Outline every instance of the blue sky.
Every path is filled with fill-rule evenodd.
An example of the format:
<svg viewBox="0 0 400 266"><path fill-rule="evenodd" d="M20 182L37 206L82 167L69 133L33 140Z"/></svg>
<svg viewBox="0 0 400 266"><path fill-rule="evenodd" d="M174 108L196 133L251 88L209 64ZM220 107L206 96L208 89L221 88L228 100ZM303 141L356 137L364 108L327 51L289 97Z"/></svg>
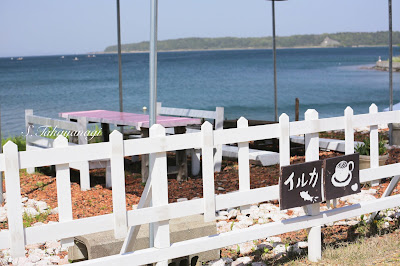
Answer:
<svg viewBox="0 0 400 266"><path fill-rule="evenodd" d="M13 56L84 53L103 50L108 45L116 44L116 0L0 0L0 57ZM271 36L271 2L263 0L159 0L159 40L187 37L221 37L225 36L248 37ZM297 34L304 34L344 32L374 32L388 29L388 1L384 0L291 0L276 3L277 35L286 36ZM149 40L150 0L121 0L122 43L128 43ZM393 13L393 29L399 32L400 28L398 13ZM393 1L393 11L400 10L399 1Z"/></svg>

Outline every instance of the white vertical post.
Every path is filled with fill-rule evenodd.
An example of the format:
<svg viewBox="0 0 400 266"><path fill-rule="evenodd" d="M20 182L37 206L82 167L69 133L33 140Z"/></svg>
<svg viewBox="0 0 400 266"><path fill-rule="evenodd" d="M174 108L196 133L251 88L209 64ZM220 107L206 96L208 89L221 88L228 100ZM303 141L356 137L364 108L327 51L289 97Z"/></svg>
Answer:
<svg viewBox="0 0 400 266"><path fill-rule="evenodd" d="M308 259L313 262L318 262L321 258L321 226L316 226L309 229L308 238ZM319 133L311 133L305 135L305 154L306 162L309 162L319 160ZM306 205L306 211L307 215L314 216L320 214L320 203L314 203L316 204ZM305 120L309 121L312 120L318 120L318 112L313 109L308 109L305 114Z"/></svg>
<svg viewBox="0 0 400 266"><path fill-rule="evenodd" d="M199 149L192 149L190 150L191 154L191 171L193 176L197 176L200 172L200 161L201 153Z"/></svg>
<svg viewBox="0 0 400 266"><path fill-rule="evenodd" d="M20 187L19 164L19 160L18 149L17 145L10 141L4 145L5 167L5 177L7 201L7 211L9 231L10 235L11 251L11 255L13 258L25 256L25 238L23 225L22 212L21 191Z"/></svg>
<svg viewBox="0 0 400 266"><path fill-rule="evenodd" d="M87 161L85 162L81 162L80 165L80 179L81 191L85 191L90 189L90 179L89 166L89 162ZM87 118L85 117L81 117L77 120L79 132L78 139L78 143L79 145L83 145L88 144L88 140L86 135L83 134L87 132Z"/></svg>
<svg viewBox="0 0 400 266"><path fill-rule="evenodd" d="M33 124L28 122L28 118L26 117L33 115L33 110L31 109L26 109L25 112L25 117L26 139L26 151L30 150L30 146L31 146L28 141L28 136L29 134L33 134L32 129L33 131ZM27 168L27 173L31 174L35 172L35 168Z"/></svg>
<svg viewBox="0 0 400 266"><path fill-rule="evenodd" d="M62 164L60 165L56 165L56 176L57 194L57 198L59 213L59 222L71 221L73 220L72 207L71 190L70 177L70 173L69 164ZM68 141L65 137L60 135L55 139L54 144L54 148L60 148L68 146ZM74 238L61 239L61 245L64 247L69 247L74 245Z"/></svg>
<svg viewBox="0 0 400 266"><path fill-rule="evenodd" d="M119 131L115 130L110 134L111 152L110 164L111 166L112 190L113 205L114 225L114 234L116 239L127 237L126 236L128 228L127 218L126 203L125 182L124 159L123 135Z"/></svg>
<svg viewBox="0 0 400 266"><path fill-rule="evenodd" d="M214 142L213 131L211 123L206 122L201 126L202 136L202 166L203 188L204 210L204 220L207 222L215 220L215 213L216 209L215 200L214 170L213 146Z"/></svg>
<svg viewBox="0 0 400 266"><path fill-rule="evenodd" d="M150 158L150 164L149 175L151 176L152 198L152 203L154 207L168 205L168 189L167 166L167 161L166 152L160 152L151 155ZM154 223L154 247L159 249L166 248L170 246L169 220ZM150 129L150 138L159 137L166 137L165 128L158 124L154 124ZM157 263L157 265L168 265L168 261L162 261Z"/></svg>
<svg viewBox="0 0 400 266"><path fill-rule="evenodd" d="M371 125L370 128L370 168L375 168L379 167L379 142L378 125ZM374 114L378 113L378 108L375 104L371 104L369 108L369 112L370 114ZM379 180L375 180L371 181L371 186L375 186L379 185Z"/></svg>
<svg viewBox="0 0 400 266"><path fill-rule="evenodd" d="M249 153L249 143L247 142L240 142L242 143L238 143L238 164L239 168L238 172L239 176L239 191L250 191L250 176ZM237 128L247 128L248 126L248 120L243 117L241 117L237 122ZM244 205L246 206L241 206L241 210L249 209L251 205Z"/></svg>
<svg viewBox="0 0 400 266"><path fill-rule="evenodd" d="M346 155L355 153L354 152L354 136L353 117L353 110L351 107L347 107L345 110L344 114L345 116L345 153Z"/></svg>
<svg viewBox="0 0 400 266"><path fill-rule="evenodd" d="M290 165L290 128L289 117L287 114L283 113L279 118L280 131L279 144L279 145L280 167Z"/></svg>
<svg viewBox="0 0 400 266"><path fill-rule="evenodd" d="M216 151L214 155L214 170L215 172L219 172L221 171L222 159L222 145L219 145L215 147L216 149ZM216 130L221 130L223 129L224 113L224 108L222 107L216 107L215 129Z"/></svg>

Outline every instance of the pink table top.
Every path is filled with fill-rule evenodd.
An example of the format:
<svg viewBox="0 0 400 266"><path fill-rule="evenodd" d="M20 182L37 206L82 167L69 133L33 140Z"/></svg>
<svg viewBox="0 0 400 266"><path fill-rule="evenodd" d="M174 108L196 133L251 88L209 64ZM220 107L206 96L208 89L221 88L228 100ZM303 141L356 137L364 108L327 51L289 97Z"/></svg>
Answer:
<svg viewBox="0 0 400 266"><path fill-rule="evenodd" d="M133 126L140 130L141 127L145 128L149 128L149 115L121 112L114 111L100 110L92 110L88 111L68 112L59 113L59 116L68 119L77 119L80 117L86 117L88 122L104 123L118 125ZM160 124L165 127L169 127L186 126L190 124L201 124L201 120L196 118L179 117L167 116L157 116L157 124Z"/></svg>

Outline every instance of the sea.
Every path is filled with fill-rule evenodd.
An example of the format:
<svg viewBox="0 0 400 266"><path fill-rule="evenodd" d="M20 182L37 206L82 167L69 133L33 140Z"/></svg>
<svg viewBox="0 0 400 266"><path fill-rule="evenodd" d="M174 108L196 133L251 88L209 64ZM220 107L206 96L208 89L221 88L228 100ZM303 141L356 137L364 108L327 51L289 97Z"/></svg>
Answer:
<svg viewBox="0 0 400 266"><path fill-rule="evenodd" d="M0 80L1 130L4 137L22 134L24 130L24 109L33 109L36 115L57 118L60 112L78 111L98 109L119 111L118 58L116 54L77 55L40 56L25 57L21 60L0 57ZM225 119L235 119L242 116L249 119L274 121L274 95L273 54L271 49L259 50L186 51L178 52L158 52L158 84L157 100L162 102L162 106L210 110L215 110L216 105L225 107ZM357 48L325 48L277 49L277 72L278 110L279 114L286 113L294 120L296 97L300 102L300 119L304 119L304 112L308 109L316 109L321 117L341 116L347 106L352 106L355 114L366 113L373 102L382 110L389 106L389 72L367 69L375 64L379 57L386 61L389 52L387 47L359 47ZM123 104L125 112L143 113L143 106L149 107L149 53L131 53L122 55L123 81ZM400 102L400 73L393 73L394 103ZM395 55L399 55L399 47L394 49Z"/></svg>

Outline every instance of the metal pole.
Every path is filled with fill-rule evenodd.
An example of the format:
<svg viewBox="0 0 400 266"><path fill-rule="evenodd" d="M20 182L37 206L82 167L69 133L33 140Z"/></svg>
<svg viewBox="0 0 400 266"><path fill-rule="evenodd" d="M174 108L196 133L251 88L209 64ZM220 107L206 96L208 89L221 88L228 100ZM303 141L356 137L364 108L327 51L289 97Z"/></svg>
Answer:
<svg viewBox="0 0 400 266"><path fill-rule="evenodd" d="M117 28L118 48L118 57L119 77L119 111L122 112L123 112L123 97L122 78L122 61L121 52L122 54L121 47L121 36L120 17L120 0L118 0L116 1L117 5ZM123 128L121 125L120 130L122 134L123 132Z"/></svg>
<svg viewBox="0 0 400 266"><path fill-rule="evenodd" d="M150 102L149 107L150 105L149 116L149 127L157 123L156 119L157 109L156 111L157 105L157 44L158 10L158 0L151 0L151 13L150 46L149 60L150 62ZM154 247L154 226L151 222L149 225L149 241L150 247ZM153 160L151 158L155 154L149 154L149 160L150 164ZM154 166L149 165L150 169ZM152 200L149 205L152 206Z"/></svg>
<svg viewBox="0 0 400 266"><path fill-rule="evenodd" d="M274 99L275 121L278 121L278 112L277 93L277 74L276 55L276 45L275 26L275 0L272 0L272 15L273 35L273 51L274 71Z"/></svg>
<svg viewBox="0 0 400 266"><path fill-rule="evenodd" d="M392 66L393 64L392 60L393 56L392 32L392 0L388 0L389 20L389 83L390 97L390 101L389 110L393 112L393 70ZM392 124L389 124L389 145L393 145L392 126Z"/></svg>
<svg viewBox="0 0 400 266"><path fill-rule="evenodd" d="M150 108L150 112L149 123L150 127L156 123L156 116L157 110L156 112L157 102L157 37L158 5L158 0L151 0L151 15L150 50L150 105L149 103Z"/></svg>

